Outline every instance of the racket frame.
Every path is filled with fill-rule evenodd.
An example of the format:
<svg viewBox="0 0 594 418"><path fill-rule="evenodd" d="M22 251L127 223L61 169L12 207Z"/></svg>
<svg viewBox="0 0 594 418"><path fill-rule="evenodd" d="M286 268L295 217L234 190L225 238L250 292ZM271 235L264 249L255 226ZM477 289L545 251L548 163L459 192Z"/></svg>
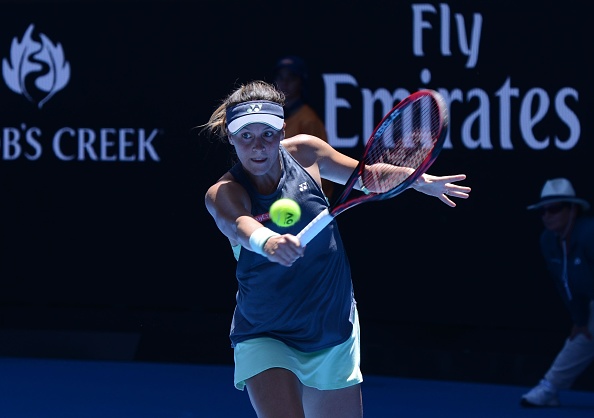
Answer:
<svg viewBox="0 0 594 418"><path fill-rule="evenodd" d="M338 215L346 210L365 202L384 200L393 198L407 189L421 176L426 172L436 159L443 147L449 125L449 114L447 106L442 96L434 90L424 89L413 93L402 100L387 113L378 124L370 136L364 149L363 156L346 182L343 191L332 205L321 213L308 224L297 236L300 240L302 245L305 245ZM365 170L365 157L376 139L381 139L381 135L389 123L410 103L428 94L431 95L432 99L437 103L442 127L432 149L418 167L401 183L389 191L376 193L372 192L366 193L347 199Z"/></svg>

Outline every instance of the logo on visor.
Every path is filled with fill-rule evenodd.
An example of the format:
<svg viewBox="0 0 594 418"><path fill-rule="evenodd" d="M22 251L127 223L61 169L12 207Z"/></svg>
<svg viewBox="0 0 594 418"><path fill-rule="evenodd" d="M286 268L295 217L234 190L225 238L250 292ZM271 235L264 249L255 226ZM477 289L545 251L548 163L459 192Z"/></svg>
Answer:
<svg viewBox="0 0 594 418"><path fill-rule="evenodd" d="M246 111L249 113L255 112L259 112L262 108L262 104L251 104L249 109Z"/></svg>
<svg viewBox="0 0 594 418"><path fill-rule="evenodd" d="M31 37L35 25L31 24L27 29L21 41L15 37L12 41L9 59L3 58L2 63L2 72L5 83L13 91L24 96L31 102L35 104L40 108L57 92L65 87L70 77L70 64L65 59L61 44L55 44L43 33L39 33L40 43Z"/></svg>

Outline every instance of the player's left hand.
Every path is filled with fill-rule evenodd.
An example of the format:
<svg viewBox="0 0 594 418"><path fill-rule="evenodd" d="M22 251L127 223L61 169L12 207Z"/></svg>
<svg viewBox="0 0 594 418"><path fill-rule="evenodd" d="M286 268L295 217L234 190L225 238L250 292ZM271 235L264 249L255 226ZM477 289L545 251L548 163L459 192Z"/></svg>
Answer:
<svg viewBox="0 0 594 418"><path fill-rule="evenodd" d="M413 189L428 195L438 197L442 202L451 207L455 207L456 203L449 198L454 197L463 199L467 199L471 190L470 187L455 184L453 183L467 179L465 174L445 176L436 176L424 174L412 184Z"/></svg>

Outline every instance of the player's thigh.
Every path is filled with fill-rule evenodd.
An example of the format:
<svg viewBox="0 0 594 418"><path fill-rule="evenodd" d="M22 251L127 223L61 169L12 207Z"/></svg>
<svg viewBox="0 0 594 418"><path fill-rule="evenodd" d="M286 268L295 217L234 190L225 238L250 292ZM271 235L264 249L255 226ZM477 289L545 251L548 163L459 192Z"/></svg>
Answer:
<svg viewBox="0 0 594 418"><path fill-rule="evenodd" d="M307 418L360 418L363 416L362 407L362 397L360 383L346 388L334 390L319 390L314 388L303 386L303 403Z"/></svg>
<svg viewBox="0 0 594 418"><path fill-rule="evenodd" d="M291 371L281 368L271 368L260 373L246 380L246 384L251 403L259 418L304 418L304 414L302 402L302 385L298 378Z"/></svg>

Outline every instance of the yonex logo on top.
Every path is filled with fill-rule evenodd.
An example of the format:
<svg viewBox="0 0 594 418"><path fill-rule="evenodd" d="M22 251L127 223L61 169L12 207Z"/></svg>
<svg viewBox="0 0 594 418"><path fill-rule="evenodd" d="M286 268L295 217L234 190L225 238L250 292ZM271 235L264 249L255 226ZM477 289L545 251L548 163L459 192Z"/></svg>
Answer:
<svg viewBox="0 0 594 418"><path fill-rule="evenodd" d="M251 104L249 109L246 111L249 113L255 112L259 112L262 108L262 104Z"/></svg>
<svg viewBox="0 0 594 418"><path fill-rule="evenodd" d="M31 36L35 26L31 24L27 29L21 41L15 37L12 41L10 53L10 59L4 58L2 62L2 72L5 83L13 91L24 96L40 108L57 92L65 87L70 77L70 65L65 59L61 44L55 44L44 34L40 32L41 43L34 40Z"/></svg>

